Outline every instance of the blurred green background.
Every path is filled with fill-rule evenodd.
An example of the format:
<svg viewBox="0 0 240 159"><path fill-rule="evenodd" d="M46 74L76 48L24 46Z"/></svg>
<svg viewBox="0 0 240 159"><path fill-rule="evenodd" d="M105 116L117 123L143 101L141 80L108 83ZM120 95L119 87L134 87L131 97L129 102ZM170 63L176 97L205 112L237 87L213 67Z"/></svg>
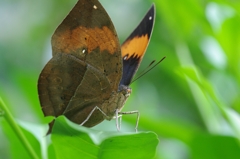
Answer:
<svg viewBox="0 0 240 159"><path fill-rule="evenodd" d="M133 91L125 106L124 111L133 110L139 110L141 114L139 126L139 131L154 131L159 135L160 141L157 151L156 159L218 158L239 158L240 154L239 140L240 136L240 0L174 0L170 1L164 0L100 0L111 18L114 24L121 42L125 39L138 24L153 2L156 4L156 14L155 25L150 44L140 68L139 73L153 60L159 60L164 56L168 56L165 60L149 73L131 85ZM69 12L77 0L0 0L0 95L7 105L17 121L30 128L32 133L43 137L47 129L46 123L39 105L37 90L37 82L40 72L51 56L51 50L50 39L55 29ZM11 136L7 128L2 126L5 122L4 118L0 116L0 153L3 158L11 158ZM133 131L136 116L123 117L123 131ZM115 131L114 121L110 122L105 121L92 129Z"/></svg>

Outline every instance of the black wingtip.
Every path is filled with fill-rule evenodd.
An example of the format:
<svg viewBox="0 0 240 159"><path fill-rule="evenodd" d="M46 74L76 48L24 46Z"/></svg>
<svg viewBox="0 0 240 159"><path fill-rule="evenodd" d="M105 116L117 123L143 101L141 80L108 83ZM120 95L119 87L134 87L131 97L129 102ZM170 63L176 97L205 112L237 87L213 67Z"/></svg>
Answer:
<svg viewBox="0 0 240 159"><path fill-rule="evenodd" d="M154 24L155 18L155 4L153 3L148 11L145 16L139 24L131 34L125 41L127 41L131 39L132 39L137 36L139 37L143 35L146 35L147 34L149 39L150 39L152 32ZM150 21L152 22L149 22Z"/></svg>

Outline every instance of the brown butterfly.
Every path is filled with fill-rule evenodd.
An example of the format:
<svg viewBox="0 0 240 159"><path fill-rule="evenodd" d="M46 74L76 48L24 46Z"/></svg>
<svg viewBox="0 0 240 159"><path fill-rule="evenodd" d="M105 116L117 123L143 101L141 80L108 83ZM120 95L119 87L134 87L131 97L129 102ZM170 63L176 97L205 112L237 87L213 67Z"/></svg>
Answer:
<svg viewBox="0 0 240 159"><path fill-rule="evenodd" d="M110 18L98 0L79 0L72 10L58 27L52 37L52 59L46 64L39 77L38 84L38 91L40 102L44 115L57 117L63 115L73 122L87 127L91 127L97 125L105 119L110 120L113 118L126 113L120 112L131 92L129 85L139 66L149 42L154 22L155 14L155 6L153 5L137 27L120 47L119 41L114 27ZM54 123L54 120L50 125L49 133ZM138 110L127 113L137 113L139 118ZM119 125L116 126L119 130Z"/></svg>

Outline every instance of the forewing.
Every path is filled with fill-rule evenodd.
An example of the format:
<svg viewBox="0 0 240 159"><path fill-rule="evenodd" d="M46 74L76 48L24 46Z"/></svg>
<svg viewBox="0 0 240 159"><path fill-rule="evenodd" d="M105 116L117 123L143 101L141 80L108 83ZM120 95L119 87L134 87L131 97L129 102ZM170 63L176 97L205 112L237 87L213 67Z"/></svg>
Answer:
<svg viewBox="0 0 240 159"><path fill-rule="evenodd" d="M111 84L112 88L115 90L117 89L122 75L122 64L119 41L114 27L110 18L98 0L79 0L72 10L59 26L56 30L52 37L52 44L53 56L59 53L65 53L70 54L89 64L108 76L107 78ZM96 50L98 52L93 54ZM104 52L108 54L104 54Z"/></svg>
<svg viewBox="0 0 240 159"><path fill-rule="evenodd" d="M149 43L154 23L155 15L155 5L152 5L151 7L143 19L140 23L127 39L125 41L122 45L121 48L122 55L123 61L123 75L120 84L127 85L129 85L139 66L141 62L146 50Z"/></svg>

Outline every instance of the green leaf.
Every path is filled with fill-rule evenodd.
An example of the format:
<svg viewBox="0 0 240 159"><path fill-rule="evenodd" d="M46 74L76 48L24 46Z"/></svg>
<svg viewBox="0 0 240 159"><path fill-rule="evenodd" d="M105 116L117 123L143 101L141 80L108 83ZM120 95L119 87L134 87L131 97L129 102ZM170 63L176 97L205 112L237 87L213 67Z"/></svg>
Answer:
<svg viewBox="0 0 240 159"><path fill-rule="evenodd" d="M123 136L121 136L111 137L103 141L100 146L100 151L99 158L113 158L111 157L116 156L119 158L132 159L137 158L135 159L140 159L153 158L154 156L156 147L158 143L158 141L155 134L153 133L139 133L135 134L131 134Z"/></svg>
<svg viewBox="0 0 240 159"><path fill-rule="evenodd" d="M205 134L200 134L202 135L197 135L193 140L190 147L191 147L192 153L192 159L239 159L240 153L240 147L239 142L236 138L228 136L211 135Z"/></svg>
<svg viewBox="0 0 240 159"><path fill-rule="evenodd" d="M102 159L114 158L135 159L149 159L154 157L157 145L158 145L158 139L155 133L149 132L130 133L114 132L106 132L98 131L86 128L69 122L63 117L60 117L56 119L53 129L51 138L57 159L61 159L81 157L81 159L93 159L97 158Z"/></svg>
<svg viewBox="0 0 240 159"><path fill-rule="evenodd" d="M8 140L10 147L9 145L10 152L9 157L12 159L17 159L22 158L27 159L38 158L42 158L41 155L40 143L38 141L34 136L34 135L29 132L23 128L19 126L20 127L22 132L27 139L27 140L36 153L37 156L31 156L28 151L30 151L28 148L27 150L24 144L19 138L19 137L9 124L9 123L6 122L6 120L1 120L0 125L1 125L6 136Z"/></svg>
<svg viewBox="0 0 240 159"><path fill-rule="evenodd" d="M3 125L3 130L4 130L7 137L8 137L11 144L12 145L14 145L11 148L11 152L12 158L18 158L21 156L14 152L18 152L21 153L22 157L25 158L31 158L38 159L41 153L40 152L40 145L39 143L33 135L21 127L19 125L14 118L12 114L4 102L0 96L0 108L2 113L1 114L4 118L4 119L0 125Z"/></svg>

